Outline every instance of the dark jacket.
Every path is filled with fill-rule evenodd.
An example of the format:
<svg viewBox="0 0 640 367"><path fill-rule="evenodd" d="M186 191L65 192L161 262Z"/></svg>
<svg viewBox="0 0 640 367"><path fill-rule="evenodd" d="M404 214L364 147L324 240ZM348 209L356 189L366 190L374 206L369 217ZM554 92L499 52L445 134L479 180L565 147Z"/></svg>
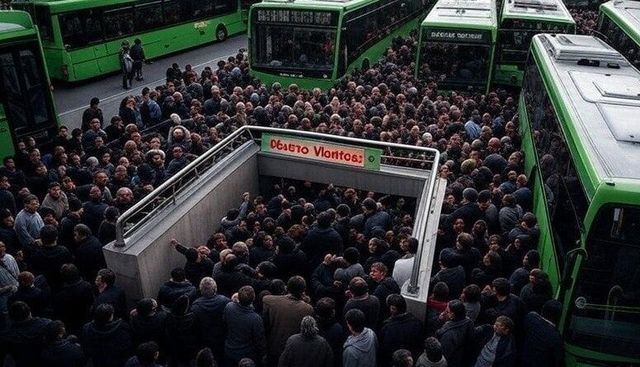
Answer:
<svg viewBox="0 0 640 367"><path fill-rule="evenodd" d="M365 217L364 222L364 235L368 238L370 238L374 229L378 228L386 231L390 229L392 225L392 221L391 216L387 213L383 211L379 211Z"/></svg>
<svg viewBox="0 0 640 367"><path fill-rule="evenodd" d="M52 302L53 312L54 317L64 322L68 333L78 335L82 327L89 319L90 311L94 301L94 297L93 288L90 283L83 280L78 280L77 282L69 284L64 284L58 293L54 294Z"/></svg>
<svg viewBox="0 0 640 367"><path fill-rule="evenodd" d="M216 295L212 297L207 297L203 296L195 300L190 309L195 315L198 330L201 343L204 347L209 347L217 354L222 353L224 349L224 343L226 332L223 320L223 315L225 307L232 300L222 295Z"/></svg>
<svg viewBox="0 0 640 367"><path fill-rule="evenodd" d="M431 289L437 282L443 282L448 285L449 291L449 295L453 298L457 298L462 292L466 284L465 279L465 272L463 266L457 265L459 266L448 268L442 269L431 278L430 283Z"/></svg>
<svg viewBox="0 0 640 367"><path fill-rule="evenodd" d="M392 356L393 352L399 349L406 349L412 352L414 359L418 357L423 348L424 338L424 327L423 323L409 312L393 316L386 320L378 335L379 347L379 365L384 366L390 366L392 363Z"/></svg>
<svg viewBox="0 0 640 367"><path fill-rule="evenodd" d="M31 319L14 323L6 330L0 333L0 360L4 360L4 355L8 354L12 356L15 362L15 367L38 367L43 366L41 356L41 352L44 347L44 335L46 327L52 320L41 318L33 318Z"/></svg>
<svg viewBox="0 0 640 367"><path fill-rule="evenodd" d="M133 349L131 330L128 324L120 319L118 319L101 326L97 325L94 321L87 323L83 328L81 338L81 343L85 354L93 363L93 367L120 367L125 363L132 353Z"/></svg>
<svg viewBox="0 0 640 367"><path fill-rule="evenodd" d="M130 323L134 345L138 345L146 342L153 341L157 343L162 351L164 351L165 347L164 343L165 341L164 337L165 323L168 313L162 308L160 306L156 312L148 316L137 315L131 318Z"/></svg>
<svg viewBox="0 0 640 367"><path fill-rule="evenodd" d="M543 304L552 298L552 290L550 286L538 285L534 286L531 282L523 287L520 293L520 299L522 302L526 312L534 311L535 312L541 312Z"/></svg>
<svg viewBox="0 0 640 367"><path fill-rule="evenodd" d="M373 290L372 294L378 299L381 304L381 314L386 316L389 309L385 306L387 297L392 294L400 294L400 289L398 285L393 278L387 276L379 283L374 283L375 288L369 288Z"/></svg>
<svg viewBox="0 0 640 367"><path fill-rule="evenodd" d="M272 261L276 266L278 270L278 279L288 279L294 275L304 274L312 270L307 270L306 261L306 257L303 251L296 249L291 253L284 254L282 253L275 255Z"/></svg>
<svg viewBox="0 0 640 367"><path fill-rule="evenodd" d="M349 299L346 303L343 312L345 314L352 309L358 309L362 311L365 315L367 321L365 325L373 330L377 329L378 321L379 321L380 305L378 298L370 294L367 298L361 299Z"/></svg>
<svg viewBox="0 0 640 367"><path fill-rule="evenodd" d="M511 294L504 299L506 300L500 301L494 296L483 296L481 301L484 312L484 317L486 322L491 323L495 320L495 318L502 315L507 316L513 320L517 330L521 325L522 320L524 313L524 308L522 303L518 296Z"/></svg>
<svg viewBox="0 0 640 367"><path fill-rule="evenodd" d="M264 261L270 260L275 254L275 250L270 250L262 246L254 246L250 248L249 255L249 265L255 268L260 263Z"/></svg>
<svg viewBox="0 0 640 367"><path fill-rule="evenodd" d="M67 338L65 338L50 344L46 345L42 353L42 358L43 366L52 367L85 367L86 360L82 348L78 343Z"/></svg>
<svg viewBox="0 0 640 367"><path fill-rule="evenodd" d="M10 305L16 302L21 301L27 303L29 306L33 315L41 317L44 316L49 316L47 314L50 299L48 294L35 286L27 287L19 286L17 291L9 298L8 303Z"/></svg>
<svg viewBox="0 0 640 367"><path fill-rule="evenodd" d="M251 358L255 361L260 361L265 354L266 350L266 340L264 327L262 319L254 310L252 306L244 306L230 301L225 307L223 318L228 334L225 340L225 355L236 362L245 357Z"/></svg>
<svg viewBox="0 0 640 367"><path fill-rule="evenodd" d="M95 236L91 235L83 240L78 246L76 252L76 263L80 271L81 275L84 279L91 280L95 279L98 271L101 269L106 268L106 263L102 249L102 244Z"/></svg>
<svg viewBox="0 0 640 367"><path fill-rule="evenodd" d="M333 352L334 366L339 367L342 362L342 351L344 343L347 337L345 330L340 323L333 319L328 320L320 319L318 321L319 335L323 337L329 344Z"/></svg>
<svg viewBox="0 0 640 367"><path fill-rule="evenodd" d="M187 261L184 266L186 278L195 286L199 285L200 281L207 276L211 276L214 264L210 258L205 258L198 262L197 263L198 254L196 248L188 248L179 244L175 247L177 251L184 255Z"/></svg>
<svg viewBox="0 0 640 367"><path fill-rule="evenodd" d="M101 202L88 201L83 203L83 216L82 221L91 229L92 233L98 233L100 225L104 218L104 213L108 206L105 202Z"/></svg>
<svg viewBox="0 0 640 367"><path fill-rule="evenodd" d="M448 321L436 332L436 336L442 345L442 351L448 363L448 367L458 367L467 366L468 352L472 349L473 337L473 322L467 318L455 321Z"/></svg>
<svg viewBox="0 0 640 367"><path fill-rule="evenodd" d="M460 218L464 220L465 226L465 231L470 233L474 223L482 217L483 213L477 203L468 202L457 209L451 214L451 221L455 222L456 219Z"/></svg>
<svg viewBox="0 0 640 367"><path fill-rule="evenodd" d="M66 247L58 245L52 246L44 246L28 245L27 250L28 253L27 260L32 266L32 271L37 275L43 274L51 287L57 289L61 286L60 271L61 266L64 264L73 262L73 257L71 253Z"/></svg>
<svg viewBox="0 0 640 367"><path fill-rule="evenodd" d="M167 346L167 353L170 360L176 362L187 364L194 358L198 350L198 342L196 320L194 312L188 312L183 315L170 313L167 317L165 323L165 342Z"/></svg>
<svg viewBox="0 0 640 367"><path fill-rule="evenodd" d="M311 288L312 294L315 299L319 299L325 297L329 297L335 299L341 295L344 291L342 288L334 286L334 272L335 270L332 266L320 263L313 272L311 278Z"/></svg>
<svg viewBox="0 0 640 367"><path fill-rule="evenodd" d="M313 337L305 337L301 334L295 334L288 338L283 352L279 360L278 367L332 367L334 359L332 349L326 340L322 337L317 335Z"/></svg>
<svg viewBox="0 0 640 367"><path fill-rule="evenodd" d="M565 365L564 358L563 341L559 332L555 326L538 314L534 312L529 312L524 319L524 339L521 354L522 359L521 362L523 367L534 367L538 366L561 367Z"/></svg>
<svg viewBox="0 0 640 367"><path fill-rule="evenodd" d="M94 302L93 309L101 304L111 304L114 308L114 317L126 318L128 316L124 291L120 288L114 285L106 288L103 292L97 294Z"/></svg>
<svg viewBox="0 0 640 367"><path fill-rule="evenodd" d="M81 218L74 213L68 213L60 222L60 229L59 233L58 242L63 245L70 249L75 249L76 245L74 241L73 232L76 225L81 223Z"/></svg>
<svg viewBox="0 0 640 367"><path fill-rule="evenodd" d="M320 228L316 226L310 230L302 243L300 249L307 255L307 261L309 265L309 269L314 269L321 263L322 263L326 254L341 254L343 250L343 243L342 238L336 230L330 227L328 228Z"/></svg>
<svg viewBox="0 0 640 367"><path fill-rule="evenodd" d="M183 295L187 295L190 299L194 299L196 294L196 290L195 286L188 281L181 282L177 282L170 280L160 287L158 294L158 303L163 306L167 307L171 307L178 298Z"/></svg>
<svg viewBox="0 0 640 367"><path fill-rule="evenodd" d="M229 269L223 266L222 272L214 277L218 285L218 293L227 297L230 297L236 292L243 286L248 285L252 285L253 280L237 268Z"/></svg>

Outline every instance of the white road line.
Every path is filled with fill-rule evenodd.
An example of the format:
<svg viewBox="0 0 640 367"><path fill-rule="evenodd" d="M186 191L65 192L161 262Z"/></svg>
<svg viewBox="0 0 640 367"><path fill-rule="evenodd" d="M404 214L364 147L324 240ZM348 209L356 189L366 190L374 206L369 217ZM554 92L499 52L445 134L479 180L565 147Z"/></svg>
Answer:
<svg viewBox="0 0 640 367"><path fill-rule="evenodd" d="M106 102L125 95L132 94L131 90L125 90L113 95L99 99L101 103ZM237 52L235 53L218 57L193 66L193 68L197 68L211 63L215 61L223 59L225 60L232 56L236 56ZM164 84L167 78L162 78L155 81L136 87L136 89L141 90L145 87L151 88L156 86L160 84ZM59 114L61 118L65 116L79 111L87 108L87 106L82 106L77 108L71 109Z"/></svg>

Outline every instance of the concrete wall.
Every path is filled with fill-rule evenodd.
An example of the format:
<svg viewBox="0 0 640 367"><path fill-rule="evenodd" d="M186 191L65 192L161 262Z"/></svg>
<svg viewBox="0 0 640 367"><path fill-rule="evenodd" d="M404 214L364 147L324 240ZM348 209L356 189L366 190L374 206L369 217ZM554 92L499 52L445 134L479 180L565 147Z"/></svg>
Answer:
<svg viewBox="0 0 640 367"><path fill-rule="evenodd" d="M316 162L294 157L277 155L272 153L259 152L259 168L261 176L283 177L300 180L308 180L315 183L332 183L338 186L344 186L393 195L397 195L416 198L420 198L427 174L419 171L383 165L380 171L371 171L335 164ZM282 164L284 159L287 164Z"/></svg>
<svg viewBox="0 0 640 367"><path fill-rule="evenodd" d="M186 259L169 245L170 238L176 238L185 246L204 244L207 240L219 227L220 220L230 208L239 207L241 195L244 191L257 192L258 188L257 145L249 143L228 156L177 197L176 204L170 204L129 237L124 248L117 248L110 244L104 248L107 265L116 272L118 285L124 288L130 302L145 297L156 297L159 287L169 279L171 269L184 265Z"/></svg>

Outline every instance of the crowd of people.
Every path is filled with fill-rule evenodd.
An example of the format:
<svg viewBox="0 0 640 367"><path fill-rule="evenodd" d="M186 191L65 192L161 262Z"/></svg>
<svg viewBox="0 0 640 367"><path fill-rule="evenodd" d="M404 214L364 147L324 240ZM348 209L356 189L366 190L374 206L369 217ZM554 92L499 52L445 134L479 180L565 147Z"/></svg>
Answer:
<svg viewBox="0 0 640 367"><path fill-rule="evenodd" d="M553 299L548 275L540 269L540 255L535 248L538 232L536 217L532 213L532 195L524 170L517 116L517 96L499 88L487 95L465 92L439 95L436 80L416 81L411 70L418 41L412 37L396 40L376 65L348 76L329 92L261 84L250 76L245 53L199 71L174 64L167 71L166 84L123 99L119 115L105 119L95 97L83 115L82 128L71 130L62 125L50 151L42 152L27 138L13 157L6 157L0 170L0 359L9 356L17 366L118 366L300 366L562 366L563 352L557 325L561 305ZM114 240L117 217L232 131L243 125L271 126L436 148L440 151L439 174L448 184L438 231L436 257L424 322L411 312L400 290L409 278L419 243L411 236L415 212L410 199L324 184L286 181L263 193L246 193L213 230L208 243L182 245L175 239L166 248L185 258L185 267L171 270L156 298L145 298L128 305L113 271L107 268L101 247Z"/></svg>

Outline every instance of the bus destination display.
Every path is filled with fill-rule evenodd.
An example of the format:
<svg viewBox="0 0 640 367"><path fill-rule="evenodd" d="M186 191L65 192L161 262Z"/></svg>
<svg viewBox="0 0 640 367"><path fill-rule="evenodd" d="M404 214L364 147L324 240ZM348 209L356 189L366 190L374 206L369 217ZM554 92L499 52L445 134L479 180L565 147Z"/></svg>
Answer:
<svg viewBox="0 0 640 367"><path fill-rule="evenodd" d="M337 23L337 18L333 12L312 11L300 10L276 9L257 9L257 21L263 23L283 23L300 25L321 26L335 26Z"/></svg>

